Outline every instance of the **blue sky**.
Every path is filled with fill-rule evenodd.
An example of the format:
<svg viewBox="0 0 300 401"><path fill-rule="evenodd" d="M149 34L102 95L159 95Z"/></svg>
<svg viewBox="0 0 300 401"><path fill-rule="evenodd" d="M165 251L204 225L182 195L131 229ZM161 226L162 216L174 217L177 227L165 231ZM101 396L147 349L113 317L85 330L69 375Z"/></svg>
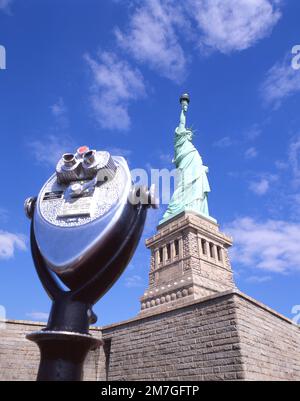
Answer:
<svg viewBox="0 0 300 401"><path fill-rule="evenodd" d="M232 234L235 242L230 256L238 288L291 318L292 307L299 304L300 254L298 245L300 238L300 69L292 69L292 48L300 43L300 4L298 0L187 0L183 2L172 0L126 1L118 0L0 0L0 44L6 48L6 69L0 69L0 125L3 173L0 204L0 303L6 310L7 318L44 320L51 305L36 276L29 249L29 222L23 214L23 202L26 197L37 194L42 184L50 175L60 154L85 144L98 149L109 149L113 154L126 156L131 168L172 168L173 134L179 118L178 98L182 91L189 91L191 96L188 123L196 129L194 142L210 170L209 177L212 190L209 199L210 214L217 219L223 231ZM139 311L139 299L147 285L150 256L144 245L145 239L152 234L165 209L165 204L159 210L150 212L143 236L135 255L123 276L95 307L101 325L132 317Z"/></svg>

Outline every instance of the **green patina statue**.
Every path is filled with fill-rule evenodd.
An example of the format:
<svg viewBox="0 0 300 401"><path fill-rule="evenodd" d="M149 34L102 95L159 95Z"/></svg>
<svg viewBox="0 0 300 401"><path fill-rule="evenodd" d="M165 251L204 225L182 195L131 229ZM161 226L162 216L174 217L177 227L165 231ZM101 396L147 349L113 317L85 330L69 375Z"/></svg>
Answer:
<svg viewBox="0 0 300 401"><path fill-rule="evenodd" d="M192 211L216 221L209 216L208 203L207 196L210 191L210 187L207 177L208 167L203 165L202 159L192 142L193 133L191 129L186 128L186 114L190 100L189 95L185 93L180 97L181 109L180 122L175 131L175 155L172 162L175 164L177 174L174 194L171 199L167 209L162 219L159 224L161 224L178 214L184 211Z"/></svg>

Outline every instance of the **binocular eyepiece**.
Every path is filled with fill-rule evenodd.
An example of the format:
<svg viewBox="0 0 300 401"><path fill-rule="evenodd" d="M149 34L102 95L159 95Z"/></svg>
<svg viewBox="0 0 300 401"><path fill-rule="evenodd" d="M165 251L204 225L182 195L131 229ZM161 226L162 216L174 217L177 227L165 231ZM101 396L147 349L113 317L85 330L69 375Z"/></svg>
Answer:
<svg viewBox="0 0 300 401"><path fill-rule="evenodd" d="M92 165L95 161L95 152L94 150L91 150L87 151L84 155L84 160L85 164L90 165Z"/></svg>
<svg viewBox="0 0 300 401"><path fill-rule="evenodd" d="M74 181L86 180L90 180L96 177L98 182L104 182L114 177L117 168L110 154L105 151L101 151L91 150L87 147L80 147L75 154L71 153L65 153L61 158L57 164L56 169L57 180L59 184L68 184Z"/></svg>
<svg viewBox="0 0 300 401"><path fill-rule="evenodd" d="M28 199L25 204L25 210L28 217L32 219L33 238L37 246L37 252L43 260L48 269L55 273L66 286L73 290L78 289L86 282L97 276L100 283L97 288L97 297L104 293L127 263L124 263L135 247L140 236L146 214L146 210L150 207L158 207L153 187L134 186L126 160L118 156L111 156L109 152L93 150L85 146L80 148L74 153L64 153L57 164L55 173L47 180L36 199L32 198ZM112 279L113 270L108 270L104 265L114 264L115 257L130 239L132 242L124 252L122 269L116 268Z"/></svg>
<svg viewBox="0 0 300 401"><path fill-rule="evenodd" d="M62 156L64 165L68 168L72 167L72 166L77 163L76 162L75 155L71 153L66 153Z"/></svg>

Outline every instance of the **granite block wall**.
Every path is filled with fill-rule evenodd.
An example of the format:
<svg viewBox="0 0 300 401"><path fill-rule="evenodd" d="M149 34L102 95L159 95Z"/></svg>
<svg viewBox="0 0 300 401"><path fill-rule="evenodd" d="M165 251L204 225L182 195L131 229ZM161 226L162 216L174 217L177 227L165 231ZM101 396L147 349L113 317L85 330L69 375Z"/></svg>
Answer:
<svg viewBox="0 0 300 401"><path fill-rule="evenodd" d="M241 350L245 374L245 379L250 380L300 380L300 331L299 326L297 326L283 316L260 304L256 301L252 302L250 298L236 297L236 307L237 319Z"/></svg>
<svg viewBox="0 0 300 401"><path fill-rule="evenodd" d="M109 345L110 351L106 366L106 376L111 380L300 380L300 328L288 319L246 295L234 290L211 296L204 299L192 302L188 305L161 313L157 307L156 313L143 319L138 318L119 324L103 327L103 338Z"/></svg>
<svg viewBox="0 0 300 401"><path fill-rule="evenodd" d="M104 340L104 347L90 352L85 363L84 380L251 380L300 380L300 328L283 316L241 293L234 290L210 296L166 311L153 307L153 315L139 315L132 319L100 328L91 328L91 334ZM6 327L0 329L0 380L35 380L39 359L39 350L35 344L25 339L25 335L29 332L39 330L44 326L40 323L21 321L6 321Z"/></svg>
<svg viewBox="0 0 300 401"><path fill-rule="evenodd" d="M9 320L1 323L0 336L0 380L5 381L22 381L35 380L39 364L39 350L36 344L24 338L28 333L40 330L45 326L41 323L22 321ZM105 358L102 354L103 348L90 352L85 363L84 376L84 380L99 380L103 378L99 376L106 370L100 365L105 362ZM91 334L101 339L101 330L91 328Z"/></svg>
<svg viewBox="0 0 300 401"><path fill-rule="evenodd" d="M103 328L103 339L110 342L110 352L108 368L108 379L113 380L210 380L243 379L244 377L237 327L234 301L231 295L226 295L221 298L214 297L206 301L197 302L183 308L177 308L167 312L142 319L131 320L121 325L110 326Z"/></svg>

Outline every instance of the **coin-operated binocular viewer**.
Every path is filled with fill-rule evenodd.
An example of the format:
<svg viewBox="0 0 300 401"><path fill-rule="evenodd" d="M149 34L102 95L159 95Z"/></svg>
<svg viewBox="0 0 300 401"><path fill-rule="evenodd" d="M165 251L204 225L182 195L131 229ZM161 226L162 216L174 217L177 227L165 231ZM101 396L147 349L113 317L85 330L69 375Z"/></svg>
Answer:
<svg viewBox="0 0 300 401"><path fill-rule="evenodd" d="M52 308L46 328L41 331L29 334L27 338L37 343L41 353L41 360L37 380L80 380L82 376L83 362L89 350L100 345L100 341L89 335L89 326L98 320L91 307L113 285L130 261L142 233L148 208L158 206L152 188L133 185L128 165L123 157L111 156L109 152L92 150L84 146L79 148L75 154L65 153L56 165L56 171L43 186L37 198L30 198L25 201L25 212L31 220L31 250L37 273L45 289L52 301Z"/></svg>

